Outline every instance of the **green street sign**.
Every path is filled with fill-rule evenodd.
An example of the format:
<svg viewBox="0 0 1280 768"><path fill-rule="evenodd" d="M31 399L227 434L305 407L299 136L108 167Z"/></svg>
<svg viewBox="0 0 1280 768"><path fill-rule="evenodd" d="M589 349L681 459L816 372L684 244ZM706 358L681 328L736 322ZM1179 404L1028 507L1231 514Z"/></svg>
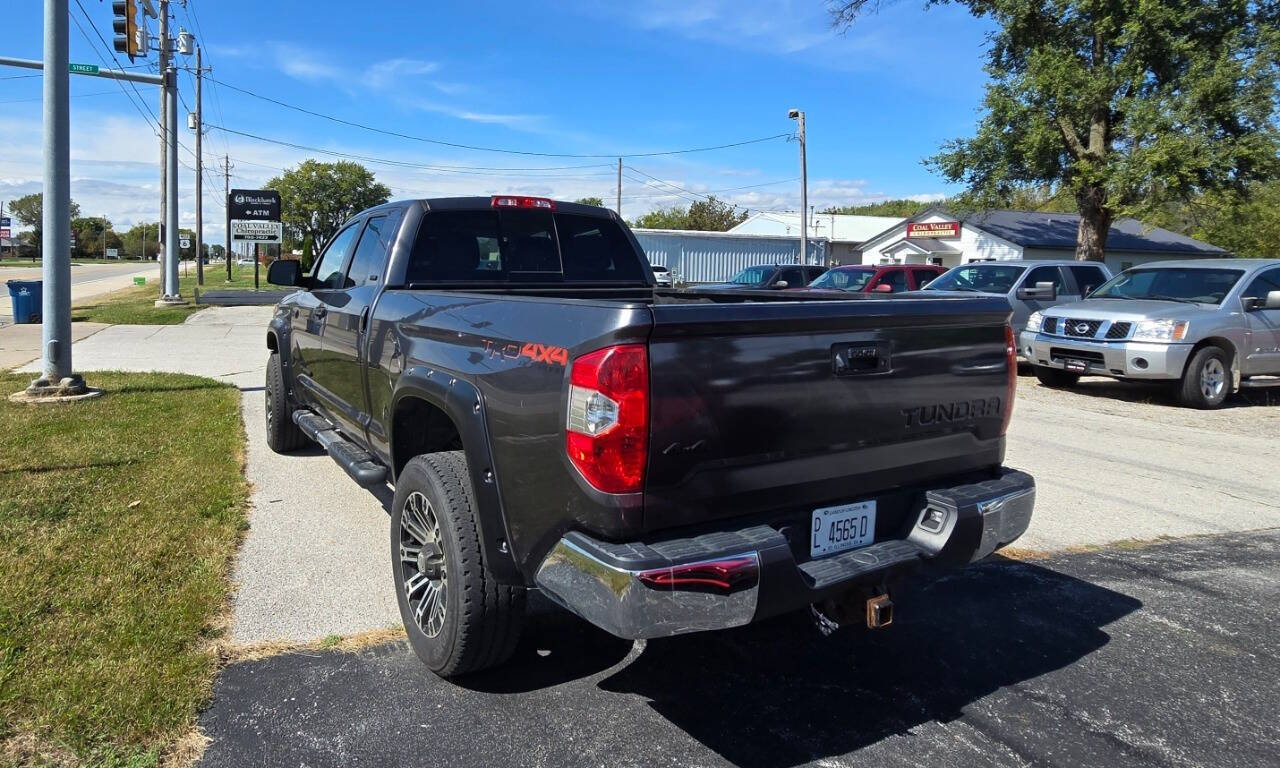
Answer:
<svg viewBox="0 0 1280 768"><path fill-rule="evenodd" d="M99 74L99 65L71 63L69 69L71 73L94 74Z"/></svg>

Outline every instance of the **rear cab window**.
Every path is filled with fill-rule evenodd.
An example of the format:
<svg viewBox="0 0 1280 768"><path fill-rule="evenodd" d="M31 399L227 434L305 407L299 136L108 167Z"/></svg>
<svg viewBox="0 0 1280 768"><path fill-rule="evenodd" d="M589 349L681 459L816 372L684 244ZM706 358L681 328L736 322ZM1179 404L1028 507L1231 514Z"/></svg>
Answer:
<svg viewBox="0 0 1280 768"><path fill-rule="evenodd" d="M610 218L548 211L547 210L452 210L430 211L423 216L404 278L407 284L531 282L591 282L647 284L646 269L619 224Z"/></svg>

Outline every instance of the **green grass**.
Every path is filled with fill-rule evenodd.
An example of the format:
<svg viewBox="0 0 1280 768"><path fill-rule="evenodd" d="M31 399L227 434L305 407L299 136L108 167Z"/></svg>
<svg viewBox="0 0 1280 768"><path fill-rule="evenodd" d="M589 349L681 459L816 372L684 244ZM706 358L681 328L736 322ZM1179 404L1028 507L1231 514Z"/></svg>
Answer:
<svg viewBox="0 0 1280 768"><path fill-rule="evenodd" d="M236 389L207 379L177 374L93 373L89 382L108 391L102 398L73 404L35 405L10 403L6 396L26 386L31 375L0 374L0 618L0 761L40 764L61 751L88 765L148 765L194 726L199 708L209 698L216 660L211 648L217 622L228 606L230 562L246 522L247 484L243 477L244 440ZM33 743L45 757L31 757Z"/></svg>
<svg viewBox="0 0 1280 768"><path fill-rule="evenodd" d="M139 267L145 267L149 262L142 261L137 259L106 259L89 257L91 258L76 258L72 260L72 265L104 265L129 264ZM33 261L29 258L20 258L6 257L0 259L0 267L39 268L42 264L42 260L38 259Z"/></svg>
<svg viewBox="0 0 1280 768"><path fill-rule="evenodd" d="M182 296L191 303L185 306L169 307L157 307L153 304L159 295L158 277L147 276L147 285L135 286L94 298L74 307L72 313L72 321L118 324L180 324L190 315L205 307L194 305L194 293L197 283L194 265L188 267L186 276L180 275L179 289ZM206 265L204 290L230 289L253 290L253 266L233 266L233 279L229 283L226 279L225 264ZM264 267L260 271L260 289L271 288L266 282L266 271Z"/></svg>

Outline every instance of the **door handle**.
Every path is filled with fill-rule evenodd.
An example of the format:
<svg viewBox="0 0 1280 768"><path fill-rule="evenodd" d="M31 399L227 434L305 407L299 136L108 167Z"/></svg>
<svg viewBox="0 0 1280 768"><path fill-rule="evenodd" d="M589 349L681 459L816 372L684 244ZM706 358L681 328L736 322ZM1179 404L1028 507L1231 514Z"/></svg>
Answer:
<svg viewBox="0 0 1280 768"><path fill-rule="evenodd" d="M365 307L360 314L359 323L359 333L363 334L368 330L369 308Z"/></svg>

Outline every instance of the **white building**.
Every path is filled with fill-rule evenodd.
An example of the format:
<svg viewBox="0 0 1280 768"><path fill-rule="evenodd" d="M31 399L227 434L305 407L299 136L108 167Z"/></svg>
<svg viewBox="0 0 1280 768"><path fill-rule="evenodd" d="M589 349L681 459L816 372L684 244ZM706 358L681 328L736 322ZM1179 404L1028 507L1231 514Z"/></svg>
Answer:
<svg viewBox="0 0 1280 768"><path fill-rule="evenodd" d="M829 264L854 264L863 263L860 255L863 242L904 221L901 217L870 216L817 213L809 215L809 239L827 241ZM800 214L796 212L758 212L728 231L733 234L799 237L801 229Z"/></svg>
<svg viewBox="0 0 1280 768"><path fill-rule="evenodd" d="M868 238L861 246L862 263L927 263L950 267L971 261L1027 259L1074 259L1079 218L1077 214L998 210L957 217L938 207L894 224ZM1125 218L1114 221L1108 234L1105 262L1114 273L1148 261L1184 258L1224 257L1230 255L1223 249L1162 228L1148 227L1135 219Z"/></svg>

